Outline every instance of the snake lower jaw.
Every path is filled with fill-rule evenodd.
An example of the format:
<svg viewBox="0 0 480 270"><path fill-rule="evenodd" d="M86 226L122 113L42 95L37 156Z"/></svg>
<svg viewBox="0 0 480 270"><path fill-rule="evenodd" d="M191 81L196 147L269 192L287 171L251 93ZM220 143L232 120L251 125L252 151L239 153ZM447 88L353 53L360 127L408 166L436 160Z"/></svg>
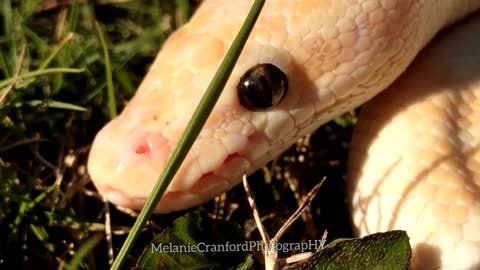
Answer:
<svg viewBox="0 0 480 270"><path fill-rule="evenodd" d="M162 214L188 209L202 204L231 188L236 185L241 178L240 175L235 178L239 180L234 182L230 179L211 173L201 176L190 189L178 191L168 189L155 209L153 213ZM134 210L141 210L148 199L148 196L133 196L127 193L123 190L118 189L110 185L97 185L96 186L102 196L108 201L118 206Z"/></svg>

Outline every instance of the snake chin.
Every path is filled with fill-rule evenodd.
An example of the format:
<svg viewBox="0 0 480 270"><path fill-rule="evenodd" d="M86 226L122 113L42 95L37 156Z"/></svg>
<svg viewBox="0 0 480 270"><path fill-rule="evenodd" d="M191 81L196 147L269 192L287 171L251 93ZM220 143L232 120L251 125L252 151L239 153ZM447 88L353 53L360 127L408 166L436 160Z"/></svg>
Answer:
<svg viewBox="0 0 480 270"><path fill-rule="evenodd" d="M225 178L211 173L207 173L199 178L193 187L188 190L184 191L167 190L160 202L155 209L154 212L159 214L172 212L190 208L194 206L199 205L213 198L216 194L220 194L225 190L231 188L232 184ZM97 188L106 200L118 206L134 210L141 210L145 204L149 196L134 196L109 185L102 186L98 184Z"/></svg>
<svg viewBox="0 0 480 270"><path fill-rule="evenodd" d="M155 211L157 213L166 213L180 210L178 209L186 206L196 204L199 202L199 198L196 194L179 191L172 191L166 193L161 202L156 208ZM113 188L109 186L99 187L98 188L106 200L120 207L126 208L139 211L143 208L148 198L149 197L133 197L120 190Z"/></svg>

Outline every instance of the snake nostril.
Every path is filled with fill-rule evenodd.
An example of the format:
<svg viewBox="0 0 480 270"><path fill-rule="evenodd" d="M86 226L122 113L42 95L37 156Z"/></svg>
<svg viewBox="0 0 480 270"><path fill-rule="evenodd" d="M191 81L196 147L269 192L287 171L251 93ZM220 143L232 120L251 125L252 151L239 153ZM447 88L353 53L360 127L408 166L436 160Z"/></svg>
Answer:
<svg viewBox="0 0 480 270"><path fill-rule="evenodd" d="M141 155L146 155L150 153L151 149L151 145L147 142L142 142L134 148L135 153Z"/></svg>

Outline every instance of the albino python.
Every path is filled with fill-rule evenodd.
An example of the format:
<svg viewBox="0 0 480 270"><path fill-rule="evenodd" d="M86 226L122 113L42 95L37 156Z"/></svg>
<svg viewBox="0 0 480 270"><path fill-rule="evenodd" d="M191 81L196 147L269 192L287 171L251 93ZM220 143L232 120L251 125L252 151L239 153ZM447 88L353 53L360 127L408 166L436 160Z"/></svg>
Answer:
<svg viewBox="0 0 480 270"><path fill-rule="evenodd" d="M360 235L394 229L402 229L408 232L414 251L412 263L414 269L480 269L480 13L459 25L430 45L400 77L417 55L441 29L461 20L480 7L480 0L269 0L266 4L217 105L188 156L156 209L157 214L185 209L202 203L238 184L244 172L250 174L274 158L303 135L313 131L327 121L366 102L397 80L390 88L364 108L352 144L349 178L352 189L351 203L354 223ZM173 34L164 45L136 94L120 115L101 130L94 141L88 163L88 169L96 187L111 202L128 208L141 209L196 106L254 1L207 0L203 2L189 23Z"/></svg>

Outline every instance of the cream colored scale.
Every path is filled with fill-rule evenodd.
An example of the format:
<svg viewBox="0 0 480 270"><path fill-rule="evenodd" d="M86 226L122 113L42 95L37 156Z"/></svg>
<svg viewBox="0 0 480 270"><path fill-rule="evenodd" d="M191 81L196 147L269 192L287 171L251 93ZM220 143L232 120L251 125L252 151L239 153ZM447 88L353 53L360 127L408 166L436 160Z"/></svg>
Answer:
<svg viewBox="0 0 480 270"><path fill-rule="evenodd" d="M419 55L407 71L388 89L370 102L363 109L354 136L350 153L350 179L354 222L362 235L380 231L399 229L407 229L415 252L414 261L415 269L434 269L430 266L441 266L445 269L480 269L480 13L435 39L429 47Z"/></svg>

